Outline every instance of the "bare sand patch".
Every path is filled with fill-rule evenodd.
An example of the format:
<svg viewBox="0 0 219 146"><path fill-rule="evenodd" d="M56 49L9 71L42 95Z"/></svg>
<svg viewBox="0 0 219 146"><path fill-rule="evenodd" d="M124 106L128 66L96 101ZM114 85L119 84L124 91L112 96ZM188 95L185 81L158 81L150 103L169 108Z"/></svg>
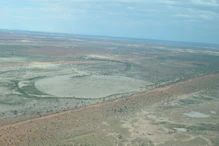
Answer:
<svg viewBox="0 0 219 146"><path fill-rule="evenodd" d="M0 62L22 62L26 61L26 59L21 57L0 57Z"/></svg>
<svg viewBox="0 0 219 146"><path fill-rule="evenodd" d="M207 118L211 116L203 113L192 111L188 113L185 113L183 114L189 117L196 118Z"/></svg>

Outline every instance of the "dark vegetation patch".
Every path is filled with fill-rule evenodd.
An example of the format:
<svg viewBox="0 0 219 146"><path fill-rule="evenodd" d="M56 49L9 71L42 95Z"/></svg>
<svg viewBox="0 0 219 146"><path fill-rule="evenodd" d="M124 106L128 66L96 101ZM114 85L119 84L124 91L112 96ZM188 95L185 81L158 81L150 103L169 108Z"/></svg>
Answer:
<svg viewBox="0 0 219 146"><path fill-rule="evenodd" d="M199 95L197 96L193 96L192 98L194 99L206 101L210 101L214 99L212 97L202 96L204 95Z"/></svg>
<svg viewBox="0 0 219 146"><path fill-rule="evenodd" d="M184 128L188 130L188 132L197 132L197 131L199 132L204 131L202 132L206 131L210 131L217 132L219 133L219 126L218 122L217 124L203 124L205 123L190 126L188 125L181 124L177 124L165 122L161 122L158 124L164 125L168 128L172 129L175 128Z"/></svg>
<svg viewBox="0 0 219 146"><path fill-rule="evenodd" d="M158 107L163 110L168 110L180 108L180 106L178 105L167 105L163 106Z"/></svg>
<svg viewBox="0 0 219 146"><path fill-rule="evenodd" d="M38 76L36 77L30 78L27 80L31 81L44 78L45 77L47 76ZM37 71L38 71L38 70L37 69Z"/></svg>
<svg viewBox="0 0 219 146"><path fill-rule="evenodd" d="M200 101L188 99L180 99L179 102L183 105L189 105L202 103Z"/></svg>
<svg viewBox="0 0 219 146"><path fill-rule="evenodd" d="M197 125L189 126L187 127L188 131L213 131L219 133L219 124L201 124Z"/></svg>

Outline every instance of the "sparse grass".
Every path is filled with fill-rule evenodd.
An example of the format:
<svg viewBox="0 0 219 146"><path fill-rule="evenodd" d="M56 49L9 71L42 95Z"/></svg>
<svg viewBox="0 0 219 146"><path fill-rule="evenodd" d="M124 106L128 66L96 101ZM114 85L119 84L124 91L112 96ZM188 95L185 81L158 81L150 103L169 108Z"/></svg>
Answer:
<svg viewBox="0 0 219 146"><path fill-rule="evenodd" d="M21 92L26 94L30 97L32 97L28 94L39 95L46 95L46 94L36 89L36 87L32 84L33 85L26 86L21 88L20 90Z"/></svg>

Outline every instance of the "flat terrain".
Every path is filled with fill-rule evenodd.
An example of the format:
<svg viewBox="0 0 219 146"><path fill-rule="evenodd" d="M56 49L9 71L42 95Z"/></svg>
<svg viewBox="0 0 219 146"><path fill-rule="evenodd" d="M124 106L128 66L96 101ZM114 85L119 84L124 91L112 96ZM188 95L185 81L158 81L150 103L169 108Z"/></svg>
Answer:
<svg viewBox="0 0 219 146"><path fill-rule="evenodd" d="M172 146L215 146L219 145L219 64L219 49L218 45L158 41L116 38L71 35L67 34L51 34L34 32L12 31L0 30L0 37L0 145L14 145L18 146L33 145L118 145Z"/></svg>
<svg viewBox="0 0 219 146"><path fill-rule="evenodd" d="M56 97L71 97L73 96L77 98L99 98L108 96L116 94L129 92L133 91L137 91L146 86L151 84L151 83L144 81L134 79L122 76L109 76L91 75L86 76L88 75L83 76L83 75L77 79L76 75L75 77L67 76L57 76L45 79L40 80L35 83L35 87L39 90L45 93L52 95Z"/></svg>

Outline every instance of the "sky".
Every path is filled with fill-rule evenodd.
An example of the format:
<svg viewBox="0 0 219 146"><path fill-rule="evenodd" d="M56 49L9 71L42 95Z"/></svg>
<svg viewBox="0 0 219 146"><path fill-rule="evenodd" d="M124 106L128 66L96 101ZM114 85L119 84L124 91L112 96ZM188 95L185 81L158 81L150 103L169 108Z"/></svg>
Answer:
<svg viewBox="0 0 219 146"><path fill-rule="evenodd" d="M6 29L27 30L51 32L59 32L79 34L83 34L120 37L139 38L166 40L179 41L198 42L219 44L219 0L1 0L0 5L0 29Z"/></svg>

